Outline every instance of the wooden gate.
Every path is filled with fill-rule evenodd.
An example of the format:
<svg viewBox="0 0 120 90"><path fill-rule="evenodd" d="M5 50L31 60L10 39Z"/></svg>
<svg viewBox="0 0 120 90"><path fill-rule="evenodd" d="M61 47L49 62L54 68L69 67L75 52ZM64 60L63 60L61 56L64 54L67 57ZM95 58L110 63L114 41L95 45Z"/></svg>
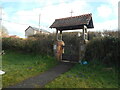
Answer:
<svg viewBox="0 0 120 90"><path fill-rule="evenodd" d="M64 52L62 55L62 60L74 62L78 62L79 60L79 43L76 43L75 45L75 43L67 45L69 44L65 43Z"/></svg>

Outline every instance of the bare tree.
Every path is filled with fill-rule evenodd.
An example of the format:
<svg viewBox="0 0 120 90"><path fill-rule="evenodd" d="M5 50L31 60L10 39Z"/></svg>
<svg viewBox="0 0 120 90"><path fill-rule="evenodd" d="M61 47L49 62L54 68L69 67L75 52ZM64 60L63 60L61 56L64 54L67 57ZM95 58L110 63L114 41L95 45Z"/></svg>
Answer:
<svg viewBox="0 0 120 90"><path fill-rule="evenodd" d="M4 37L8 35L8 33L7 29L3 26L1 26L0 29L0 37Z"/></svg>

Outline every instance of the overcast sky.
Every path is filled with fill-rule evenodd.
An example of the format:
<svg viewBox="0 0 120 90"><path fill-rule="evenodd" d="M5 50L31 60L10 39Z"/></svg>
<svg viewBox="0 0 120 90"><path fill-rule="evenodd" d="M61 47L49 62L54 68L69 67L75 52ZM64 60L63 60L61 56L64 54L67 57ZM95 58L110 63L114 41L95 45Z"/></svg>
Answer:
<svg viewBox="0 0 120 90"><path fill-rule="evenodd" d="M40 22L41 28L45 29L51 32L52 32L55 30L48 27L53 23L55 19L67 17L70 17L71 15L71 9L73 12L72 16L76 16L84 14L92 13L92 16L94 25L94 29L90 30L92 31L96 31L109 30L117 30L118 26L118 1L120 0L0 0L0 7L2 7L2 13L0 16L0 19L2 14L2 26L3 25L7 28L10 35L17 35L21 37L24 37L25 33L25 29L29 26L31 26L38 27L39 23L39 14L41 15Z"/></svg>

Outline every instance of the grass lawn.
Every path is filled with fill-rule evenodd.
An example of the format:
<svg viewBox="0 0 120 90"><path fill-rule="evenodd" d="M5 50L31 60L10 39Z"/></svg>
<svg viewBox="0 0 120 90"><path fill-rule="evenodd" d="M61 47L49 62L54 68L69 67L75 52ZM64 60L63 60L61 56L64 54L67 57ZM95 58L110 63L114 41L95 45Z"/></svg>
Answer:
<svg viewBox="0 0 120 90"><path fill-rule="evenodd" d="M105 67L105 66L100 65L96 65L90 64L86 65L76 64L72 69L64 74L57 78L56 79L45 86L47 88L118 88L118 75L115 70L114 68L110 69Z"/></svg>
<svg viewBox="0 0 120 90"><path fill-rule="evenodd" d="M44 56L32 54L25 53L19 52L5 51L6 54L2 56L2 68L4 72L5 70L6 74L3 75L2 80L3 87L7 87L11 85L13 85L22 81L26 79L39 74L49 69L57 64L57 62L53 57L49 56Z"/></svg>

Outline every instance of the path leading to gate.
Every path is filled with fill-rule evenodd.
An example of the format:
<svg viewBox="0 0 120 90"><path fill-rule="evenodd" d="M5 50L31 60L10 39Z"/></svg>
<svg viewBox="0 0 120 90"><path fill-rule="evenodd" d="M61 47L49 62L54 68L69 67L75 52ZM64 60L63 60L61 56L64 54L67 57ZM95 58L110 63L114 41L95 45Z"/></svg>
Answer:
<svg viewBox="0 0 120 90"><path fill-rule="evenodd" d="M39 87L37 88L42 87L43 87L48 83L53 80L57 77L61 75L61 74L66 72L72 67L73 67L74 64L72 63L62 62L61 61L58 65L47 71L39 75L28 79L14 86L7 87L10 88L34 88Z"/></svg>

